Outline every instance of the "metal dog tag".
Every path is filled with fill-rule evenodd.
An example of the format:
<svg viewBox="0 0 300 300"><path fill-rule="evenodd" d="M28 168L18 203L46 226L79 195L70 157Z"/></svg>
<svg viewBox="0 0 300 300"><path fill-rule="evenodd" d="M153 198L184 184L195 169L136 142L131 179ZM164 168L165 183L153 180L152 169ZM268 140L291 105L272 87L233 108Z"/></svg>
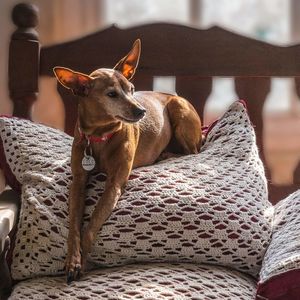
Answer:
<svg viewBox="0 0 300 300"><path fill-rule="evenodd" d="M93 170L95 168L96 162L95 164L95 159L91 156L88 155L86 156L82 159L82 166L84 170L89 171Z"/></svg>
<svg viewBox="0 0 300 300"><path fill-rule="evenodd" d="M82 160L82 166L84 170L89 171L93 170L94 169L96 164L95 160L92 155L88 155L86 149L87 151L87 147L84 152L84 156Z"/></svg>

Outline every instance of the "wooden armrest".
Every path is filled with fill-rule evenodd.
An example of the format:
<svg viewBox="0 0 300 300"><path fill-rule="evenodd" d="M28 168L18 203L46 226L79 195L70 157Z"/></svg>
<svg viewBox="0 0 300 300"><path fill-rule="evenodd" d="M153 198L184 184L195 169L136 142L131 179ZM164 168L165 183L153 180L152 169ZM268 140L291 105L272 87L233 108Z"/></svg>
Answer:
<svg viewBox="0 0 300 300"><path fill-rule="evenodd" d="M16 223L18 214L20 200L20 196L15 192L9 189L3 192L0 196L0 254L4 250L5 242L6 239L9 234Z"/></svg>

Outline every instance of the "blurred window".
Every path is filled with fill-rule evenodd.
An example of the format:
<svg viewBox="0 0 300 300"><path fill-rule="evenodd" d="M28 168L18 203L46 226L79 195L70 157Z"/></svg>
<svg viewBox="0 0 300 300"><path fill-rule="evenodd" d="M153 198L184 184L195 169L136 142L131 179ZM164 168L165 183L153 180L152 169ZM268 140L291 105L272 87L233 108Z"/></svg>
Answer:
<svg viewBox="0 0 300 300"><path fill-rule="evenodd" d="M112 1L106 0L107 19L107 23L114 23L122 27L134 26L143 23L158 22L156 21L167 22L182 23L199 27L204 29L212 26L217 25L241 34L271 43L283 45L289 43L291 39L291 0L189 0L185 1L181 0L146 0L142 1L138 0L116 0ZM269 112L274 111L286 111L290 109L292 101L295 101L295 95L293 91L293 82L289 79L274 78L272 81L272 91L268 97L266 102L265 111ZM213 91L207 103L207 110L221 111L225 109L230 101L233 102L237 97L234 90L234 85L231 78L214 78ZM167 78L161 82L157 79L156 87L165 91L173 91L174 87L174 80ZM198 16L198 20L193 19L194 15ZM200 10L195 14L194 9Z"/></svg>

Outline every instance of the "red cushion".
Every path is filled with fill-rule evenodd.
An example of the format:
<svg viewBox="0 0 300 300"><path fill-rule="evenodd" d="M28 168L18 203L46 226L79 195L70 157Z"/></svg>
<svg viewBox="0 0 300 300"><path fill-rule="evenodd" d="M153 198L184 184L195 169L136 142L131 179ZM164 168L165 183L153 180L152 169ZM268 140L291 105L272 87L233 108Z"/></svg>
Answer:
<svg viewBox="0 0 300 300"><path fill-rule="evenodd" d="M256 300L268 299L269 300L300 300L300 269L295 269L297 270L292 270L278 275L263 283L258 285L257 295L256 296Z"/></svg>
<svg viewBox="0 0 300 300"><path fill-rule="evenodd" d="M19 193L21 193L21 185L18 181L15 176L12 172L6 160L5 154L3 146L3 142L0 136L0 167L2 170L4 174L6 181L7 184L14 190Z"/></svg>

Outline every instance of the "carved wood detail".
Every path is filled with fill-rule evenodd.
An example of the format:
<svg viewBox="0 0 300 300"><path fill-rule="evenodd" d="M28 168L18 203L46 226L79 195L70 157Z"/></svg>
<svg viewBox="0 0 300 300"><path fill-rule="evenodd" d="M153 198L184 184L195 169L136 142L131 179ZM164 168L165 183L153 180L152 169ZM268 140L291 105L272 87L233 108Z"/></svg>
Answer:
<svg viewBox="0 0 300 300"><path fill-rule="evenodd" d="M38 34L34 28L38 23L38 10L36 6L29 4L22 3L15 6L12 12L12 19L17 28L13 34L12 33L9 49L9 70L8 74L9 80L9 86L10 96L14 104L14 108L13 115L24 118L31 119L31 111L33 103L36 102L38 90L39 64L39 55L40 47L38 39Z"/></svg>

